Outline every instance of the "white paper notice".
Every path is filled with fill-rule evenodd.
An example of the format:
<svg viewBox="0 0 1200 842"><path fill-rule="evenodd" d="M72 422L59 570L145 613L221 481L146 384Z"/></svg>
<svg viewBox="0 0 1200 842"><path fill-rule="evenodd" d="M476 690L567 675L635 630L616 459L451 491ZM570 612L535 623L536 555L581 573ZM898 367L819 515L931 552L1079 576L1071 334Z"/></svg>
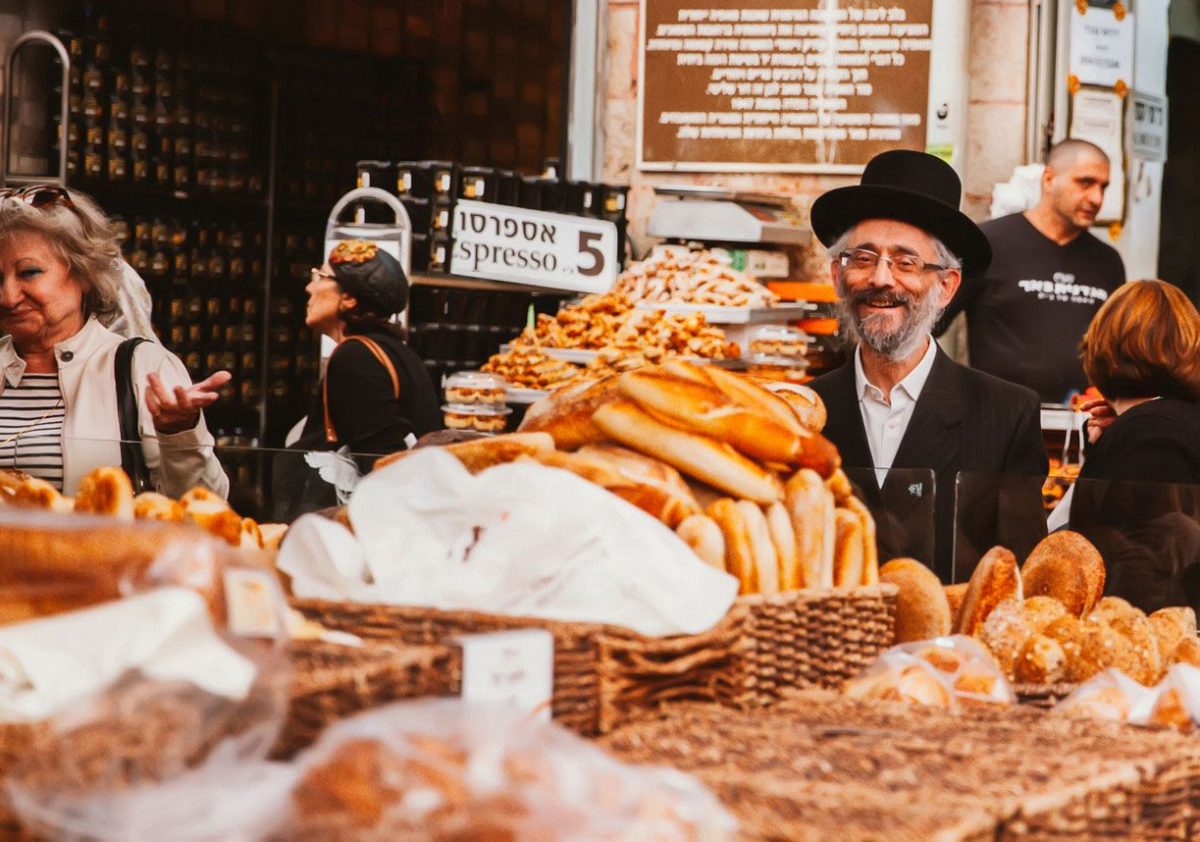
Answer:
<svg viewBox="0 0 1200 842"><path fill-rule="evenodd" d="M1112 88L1122 81L1126 87L1132 87L1134 52L1134 15L1126 13L1119 20L1113 10L1089 7L1081 14L1077 6L1071 10L1069 72L1077 77L1081 83Z"/></svg>
<svg viewBox="0 0 1200 842"><path fill-rule="evenodd" d="M545 719L550 719L553 684L553 636L543 629L524 629L490 634L465 636L458 638L463 650L462 698L468 702L509 704Z"/></svg>

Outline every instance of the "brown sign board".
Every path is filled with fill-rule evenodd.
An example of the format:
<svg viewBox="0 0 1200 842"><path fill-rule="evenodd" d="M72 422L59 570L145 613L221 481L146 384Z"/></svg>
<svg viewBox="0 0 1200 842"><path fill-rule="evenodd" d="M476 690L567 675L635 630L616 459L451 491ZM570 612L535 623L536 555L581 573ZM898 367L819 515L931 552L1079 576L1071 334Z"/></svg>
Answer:
<svg viewBox="0 0 1200 842"><path fill-rule="evenodd" d="M898 148L925 150L934 0L642 0L639 61L638 166L642 170L856 172L878 152Z"/></svg>

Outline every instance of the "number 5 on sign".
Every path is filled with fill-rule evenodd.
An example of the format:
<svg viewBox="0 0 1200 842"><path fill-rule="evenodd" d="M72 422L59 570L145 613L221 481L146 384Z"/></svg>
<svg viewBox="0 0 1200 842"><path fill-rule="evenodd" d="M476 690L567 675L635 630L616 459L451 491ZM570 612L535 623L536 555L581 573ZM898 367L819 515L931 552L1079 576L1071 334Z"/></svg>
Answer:
<svg viewBox="0 0 1200 842"><path fill-rule="evenodd" d="M610 289L619 271L616 226L609 221L529 210L461 199L455 207L451 271L454 275L583 292L604 292Z"/></svg>

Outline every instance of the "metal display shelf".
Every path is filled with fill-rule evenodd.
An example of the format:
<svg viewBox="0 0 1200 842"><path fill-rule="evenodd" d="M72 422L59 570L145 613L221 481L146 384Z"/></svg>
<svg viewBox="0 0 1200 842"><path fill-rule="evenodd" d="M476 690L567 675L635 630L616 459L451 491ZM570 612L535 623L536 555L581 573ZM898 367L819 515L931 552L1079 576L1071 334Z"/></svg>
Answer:
<svg viewBox="0 0 1200 842"><path fill-rule="evenodd" d="M702 313L710 324L725 325L745 325L782 324L792 320L803 318L817 309L817 305L809 302L781 304L775 307L757 308L664 302L643 302L636 303L636 308L643 311L663 311L682 314Z"/></svg>
<svg viewBox="0 0 1200 842"><path fill-rule="evenodd" d="M537 350L551 358L582 365L588 364L598 356L599 351L538 346ZM506 353L512 349L512 343L505 343L500 346L500 353Z"/></svg>
<svg viewBox="0 0 1200 842"><path fill-rule="evenodd" d="M549 395L551 391L516 387L508 387L506 400L508 404L529 405Z"/></svg>
<svg viewBox="0 0 1200 842"><path fill-rule="evenodd" d="M1053 431L1064 432L1070 430L1080 430L1084 422L1088 417L1086 413L1075 411L1065 405L1047 404L1042 404L1040 411L1040 419L1042 431Z"/></svg>

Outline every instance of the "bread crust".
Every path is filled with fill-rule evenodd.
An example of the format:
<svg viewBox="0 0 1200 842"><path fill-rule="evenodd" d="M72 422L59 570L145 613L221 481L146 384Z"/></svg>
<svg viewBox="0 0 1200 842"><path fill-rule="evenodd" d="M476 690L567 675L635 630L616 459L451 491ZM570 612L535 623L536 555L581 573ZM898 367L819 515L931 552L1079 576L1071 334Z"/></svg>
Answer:
<svg viewBox="0 0 1200 842"><path fill-rule="evenodd" d="M758 594L774 594L780 592L779 561L777 551L773 542L768 524L762 509L754 503L746 500L739 500L736 504L744 517L750 540L758 582Z"/></svg>
<svg viewBox="0 0 1200 842"><path fill-rule="evenodd" d="M745 516L734 500L729 498L723 498L711 504L706 513L720 528L724 538L726 552L725 563L726 571L739 580L739 595L758 593L759 588L758 569L754 556L753 543Z"/></svg>
<svg viewBox="0 0 1200 842"><path fill-rule="evenodd" d="M1015 556L1007 548L997 546L990 549L980 560L970 580L960 611L956 632L977 637L988 615L997 605L1006 600L1020 601L1023 597L1021 578Z"/></svg>
<svg viewBox="0 0 1200 842"><path fill-rule="evenodd" d="M1035 547L1026 561L1022 571L1037 583L1037 590L1030 590L1031 595L1041 593L1057 597L1074 613L1077 605L1079 609L1077 616L1086 616L1102 597L1106 578L1104 561L1095 546L1081 534L1067 530L1062 530L1050 534ZM1077 570L1084 578L1081 595L1075 574Z"/></svg>
<svg viewBox="0 0 1200 842"><path fill-rule="evenodd" d="M470 473L475 474L493 466L514 461L522 455L533 455L554 450L556 443L548 432L505 434L446 445L440 448L458 459ZM377 460L373 470L377 470L399 461L425 448L420 448L390 454Z"/></svg>
<svg viewBox="0 0 1200 842"><path fill-rule="evenodd" d="M943 589L950 607L952 620L952 629L958 629L958 618L961 612L961 607L969 586L969 582L963 582L944 586Z"/></svg>
<svg viewBox="0 0 1200 842"><path fill-rule="evenodd" d="M812 589L825 589L834 587L834 553L837 531L833 498L816 472L802 469L789 478L784 489L784 503L792 522L797 544L801 577L800 587Z"/></svg>
<svg viewBox="0 0 1200 842"><path fill-rule="evenodd" d="M596 411L594 418L596 426L614 440L666 462L684 473L738 498L768 505L782 498L782 484L776 475L750 460L725 443L671 426L653 417L631 401L620 400L606 404Z"/></svg>
<svg viewBox="0 0 1200 842"><path fill-rule="evenodd" d="M785 505L781 502L775 502L766 511L766 520L778 560L778 572L779 590L784 591L796 590L802 586L803 574L795 532L791 518Z"/></svg>
<svg viewBox="0 0 1200 842"><path fill-rule="evenodd" d="M807 386L784 381L773 381L761 384L768 390L785 400L789 405L802 425L813 432L822 432L827 420L826 407L818 394Z"/></svg>
<svg viewBox="0 0 1200 842"><path fill-rule="evenodd" d="M700 513L689 516L676 527L676 533L693 551L703 561L710 566L722 571L726 571L726 549L724 536L719 525L709 516Z"/></svg>
<svg viewBox="0 0 1200 842"><path fill-rule="evenodd" d="M864 563L863 544L864 544L862 523L858 516L846 509L837 509L835 513L836 533L836 544L834 555L833 584L838 588L859 586L862 580Z"/></svg>
<svg viewBox="0 0 1200 842"><path fill-rule="evenodd" d="M859 518L862 528L863 552L863 571L861 585L868 586L878 584L879 580L879 569L875 522L870 512L864 503L856 497L850 496L845 503L845 507Z"/></svg>
<svg viewBox="0 0 1200 842"><path fill-rule="evenodd" d="M895 622L895 644L929 639L947 635L951 632L951 620L950 607L940 582L934 573L918 561L908 558L898 558L887 562L879 571L879 581L896 585L898 589Z"/></svg>
<svg viewBox="0 0 1200 842"><path fill-rule="evenodd" d="M545 432L552 436L556 446L562 450L573 451L586 444L603 442L606 436L593 422L593 414L601 407L620 398L615 377L608 377L597 381L584 381L579 384L559 389L530 406L518 428L518 432Z"/></svg>

